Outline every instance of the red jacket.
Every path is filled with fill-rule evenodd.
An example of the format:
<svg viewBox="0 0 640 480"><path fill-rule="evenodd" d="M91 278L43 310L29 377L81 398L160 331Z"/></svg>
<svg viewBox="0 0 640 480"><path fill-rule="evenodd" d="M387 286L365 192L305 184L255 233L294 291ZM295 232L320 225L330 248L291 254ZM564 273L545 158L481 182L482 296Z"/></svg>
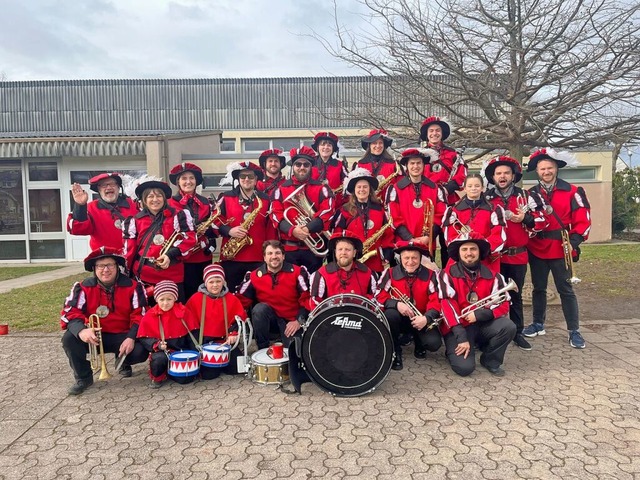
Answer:
<svg viewBox="0 0 640 480"><path fill-rule="evenodd" d="M148 310L141 320L137 337L153 339L158 341L162 340L163 333L165 340L184 338L188 336L188 331L193 331L198 329L199 325L194 315L183 304L176 302L170 310L165 312L157 305ZM160 323L162 324L163 332L160 331ZM153 350L157 350L155 344Z"/></svg>
<svg viewBox="0 0 640 480"><path fill-rule="evenodd" d="M231 260L241 262L259 262L263 260L262 247L264 241L277 238L276 232L269 216L270 200L265 193L258 191L249 205L241 201L238 188L231 191L223 193L218 200L218 209L220 215L215 222L222 237L222 242L220 250L221 260ZM247 231L252 243L243 247L233 258L227 258L222 255L225 246L229 241L231 228L241 225L250 214L257 211L259 202L261 202L261 208Z"/></svg>
<svg viewBox="0 0 640 480"><path fill-rule="evenodd" d="M433 319L439 316L440 306L436 274L423 266L420 266L413 276L408 276L401 265L386 269L378 282L377 289L376 300L386 309L397 309L398 300L394 298L391 292L391 287L395 287L403 293L408 296L412 304L423 314L430 313Z"/></svg>
<svg viewBox="0 0 640 480"><path fill-rule="evenodd" d="M265 264L246 274L243 282L239 287L237 295L243 305L247 309L257 303L264 303L272 307L277 316L288 321L294 321L301 317L305 317L308 312L309 286L309 276L305 267L295 265L285 262L281 270L276 273L269 272Z"/></svg>
<svg viewBox="0 0 640 480"><path fill-rule="evenodd" d="M278 189L286 179L281 173L277 178L272 178L265 176L265 181L258 181L255 189L264 193L271 199L272 199L276 189Z"/></svg>
<svg viewBox="0 0 640 480"><path fill-rule="evenodd" d="M371 299L376 290L376 280L371 270L363 264L356 261L348 272L338 267L335 262L331 262L323 266L312 275L311 279L310 302L310 310L316 307L325 299L332 296L347 293L359 295Z"/></svg>
<svg viewBox="0 0 640 480"><path fill-rule="evenodd" d="M449 265L440 272L438 283L442 314L445 320L440 323L440 329L443 336L453 330L459 343L466 341L466 335L462 327L466 327L470 324L463 318L458 318L464 308L468 307L471 303L468 298L469 292L474 291L480 301L505 286L505 281L501 274L494 274L484 265L480 265L475 282L469 278L459 261ZM509 295L506 293L506 300L498 304L479 309L475 314L477 322L490 321L509 314Z"/></svg>
<svg viewBox="0 0 640 480"><path fill-rule="evenodd" d="M344 179L348 174L346 163L346 161L340 161L332 156L325 164L319 156L318 156L312 168L311 178L326 184L335 192L338 188L343 186ZM340 208L344 202L344 192L339 192L341 193L334 194L335 198L334 207L336 209Z"/></svg>
<svg viewBox="0 0 640 480"><path fill-rule="evenodd" d="M275 228L279 231L280 237L284 244L286 251L291 251L309 248L291 234L296 225L284 218L284 210L292 204L285 199L302 184L293 178L286 180L274 194L271 217ZM318 234L323 231L328 231L330 220L334 213L334 197L331 189L319 181L312 179L305 183L304 193L308 201L313 207L314 213L311 220L307 225L310 232ZM290 217L291 222L295 220Z"/></svg>
<svg viewBox="0 0 640 480"><path fill-rule="evenodd" d="M398 167L397 161L380 158L379 161L375 161L371 158L366 158L358 161L356 167L364 168L367 170L382 183L382 181L395 173ZM387 198L387 193L390 186L395 185L402 176L401 174L392 179L392 180L380 193L378 197L381 201Z"/></svg>
<svg viewBox="0 0 640 480"><path fill-rule="evenodd" d="M591 227L590 206L583 188L572 185L562 179L558 179L550 195L539 185L533 187L528 191L532 194L536 193L541 196L545 203L553 208L553 213L546 214L547 225L545 229L530 239L528 246L530 252L537 257L544 259L559 259L565 257L561 239L561 228L568 230L569 236L578 235L583 242L588 239ZM562 225L558 220L559 216Z"/></svg>
<svg viewBox="0 0 640 480"><path fill-rule="evenodd" d="M120 273L111 291L107 291L98 281L95 275L74 284L61 312L60 326L64 330L68 328L76 335L88 322L88 318L91 314L95 314L98 306L106 306L110 313L99 321L105 333L127 333L130 338L135 339L140 321L145 312L145 308L147 304L144 290L139 283Z"/></svg>
<svg viewBox="0 0 640 480"><path fill-rule="evenodd" d="M452 176L451 173L454 167L458 154L456 150L443 144L438 146L428 145L427 147L435 150L439 153L439 157L438 161L430 163L425 170L425 175L433 182L446 188L448 194L447 199L449 205L453 205L458 201L460 197L456 192L462 190L464 181L468 173L467 165L462 161L456 168Z"/></svg>
<svg viewBox="0 0 640 480"><path fill-rule="evenodd" d="M227 340L228 332L237 331L236 316L239 316L243 321L246 317L246 313L239 299L233 294L227 293L222 296L215 298L200 291L198 291L187 301L186 306L196 320L198 330L202 323L203 298L205 302L204 319L204 327L202 335L205 337L213 337ZM226 302L227 324L227 330L225 331L224 311L223 300Z"/></svg>
<svg viewBox="0 0 640 480"><path fill-rule="evenodd" d="M120 195L115 205L109 204L100 199L92 201L83 206L76 205L73 212L67 216L67 231L73 235L90 235L90 249L94 250L104 246L112 247L118 249L123 249L122 225L127 217L135 216L139 210L134 202L127 197Z"/></svg>
<svg viewBox="0 0 640 480"><path fill-rule="evenodd" d="M388 221L387 215L382 205L377 203L368 202L364 208L357 207L357 211L355 215L350 214L344 207L339 211L337 215L333 232L335 234L347 230L352 233L365 240L376 234ZM375 243L371 249L377 253L364 262L367 267L376 272L382 272L383 268L383 259L390 262L393 257L394 238L393 227L387 227L380 238Z"/></svg>
<svg viewBox="0 0 640 480"><path fill-rule="evenodd" d="M124 242L124 253L130 275L140 279L145 283L154 285L161 280L171 280L177 283L184 282L184 272L183 258L195 244L195 235L192 217L188 210L176 210L172 207L167 207L154 218L147 210L143 210L133 217L129 217L125 222L123 228ZM172 247L167 253L171 260L170 266L165 270L156 269L148 259L156 259L163 247L163 242L169 239L175 231L182 232Z"/></svg>
<svg viewBox="0 0 640 480"><path fill-rule="evenodd" d="M169 205L177 210L186 209L189 211L194 221L195 227L207 220L211 214L211 205L208 199L201 195L196 194L192 197L188 197L178 193L168 200ZM210 226L203 235L198 235L195 243L201 247L191 253L184 259L184 263L196 263L211 262L211 254L210 245L215 245L215 236L212 228Z"/></svg>
<svg viewBox="0 0 640 480"><path fill-rule="evenodd" d="M506 210L516 213L519 207L526 205L529 209L523 221L518 223L505 219L506 226L505 230L506 238L500 261L505 264L520 265L526 265L528 261L527 246L530 236L544 227L546 223L542 211L544 203L539 195L535 194L531 195L515 185L510 196L505 199L496 188L489 188L484 196L495 207L499 206Z"/></svg>
<svg viewBox="0 0 640 480"><path fill-rule="evenodd" d="M409 240L423 235L423 229L426 222L425 210L427 206L427 200L432 200L434 211L434 226L441 226L446 207L446 191L427 178L423 176L422 181L419 185L420 196L423 206L417 208L412 203L418 198L414 185L408 177L401 178L396 185L389 189L386 202L393 220L397 238L404 240ZM436 243L432 241L433 251ZM434 237L433 232L431 232L432 240Z"/></svg>

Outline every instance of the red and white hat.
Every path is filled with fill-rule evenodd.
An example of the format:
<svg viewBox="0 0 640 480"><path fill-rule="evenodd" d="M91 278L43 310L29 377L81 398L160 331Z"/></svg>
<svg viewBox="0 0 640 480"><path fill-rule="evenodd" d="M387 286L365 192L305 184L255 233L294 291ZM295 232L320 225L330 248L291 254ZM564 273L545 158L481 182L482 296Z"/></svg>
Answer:
<svg viewBox="0 0 640 480"><path fill-rule="evenodd" d="M424 141L428 141L427 134L428 127L435 124L441 127L442 133L442 139L443 141L449 137L452 129L451 125L444 117L430 116L423 121L420 130L420 140Z"/></svg>
<svg viewBox="0 0 640 480"><path fill-rule="evenodd" d="M260 167L264 170L266 167L266 160L271 157L275 157L279 159L281 167L281 169L285 167L286 163L286 158L281 149L269 149L262 152L258 158Z"/></svg>
<svg viewBox="0 0 640 480"><path fill-rule="evenodd" d="M122 179L119 173L111 172L103 173L95 176L89 179L89 184L91 190L97 193L99 192L98 187L98 183L103 180L110 178L113 178L117 183L119 188L122 187Z"/></svg>
<svg viewBox="0 0 640 480"><path fill-rule="evenodd" d="M119 266L124 268L126 264L125 259L120 250L112 247L103 246L99 248L92 251L84 260L84 264L85 270L89 272L93 271L95 264L98 259L105 258L113 258Z"/></svg>
<svg viewBox="0 0 640 480"><path fill-rule="evenodd" d="M336 154L339 152L339 137L331 132L318 132L314 137L314 141L310 147L317 152L318 150L318 146L321 140L326 140L330 141L333 145L333 153Z"/></svg>
<svg viewBox="0 0 640 480"><path fill-rule="evenodd" d="M495 174L495 169L499 166L507 166L511 167L515 176L515 183L519 182L522 177L522 168L517 160L508 156L505 155L501 156L497 156L489 160L484 169L484 175L488 183L494 184L493 178Z"/></svg>
<svg viewBox="0 0 640 480"><path fill-rule="evenodd" d="M195 177L197 185L201 185L203 181L202 169L193 163L183 162L183 163L176 165L171 169L169 177L172 184L177 185L177 182L180 176L181 175L186 172L192 172Z"/></svg>
<svg viewBox="0 0 640 480"><path fill-rule="evenodd" d="M226 279L224 270L219 263L214 263L204 268L203 275L203 279L205 284L209 278L216 277L220 277L224 282Z"/></svg>
<svg viewBox="0 0 640 480"><path fill-rule="evenodd" d="M362 257L363 245L363 241L361 237L355 233L348 230L343 230L339 232L336 231L332 234L329 240L329 252L328 256L331 260L330 261L334 258L334 254L337 242L343 240L349 241L354 247L356 251L356 258Z"/></svg>
<svg viewBox="0 0 640 480"><path fill-rule="evenodd" d="M416 243L412 240L400 240L395 243L394 248L394 253L399 254L404 251L417 251L423 255L430 257L430 253L426 245L420 243Z"/></svg>
<svg viewBox="0 0 640 480"><path fill-rule="evenodd" d="M374 191L378 188L379 182L377 178L372 175L370 171L361 167L357 167L350 172L343 182L343 189L345 193L352 194L354 193L355 186L358 181L362 180L366 180L370 185L370 190Z"/></svg>
<svg viewBox="0 0 640 480"><path fill-rule="evenodd" d="M227 172L225 176L220 180L219 185L221 186L225 185L232 184L237 181L239 176L242 171L249 171L253 172L256 176L258 180L263 180L264 176L264 172L259 166L252 162L248 161L243 161L241 162L235 162L227 165Z"/></svg>
<svg viewBox="0 0 640 480"><path fill-rule="evenodd" d="M153 294L156 301L158 300L158 298L164 294L171 294L175 300L179 299L178 298L178 287L176 283L170 280L162 280L155 285Z"/></svg>
<svg viewBox="0 0 640 480"><path fill-rule="evenodd" d="M393 144L393 139L389 136L387 131L383 129L373 129L366 136L361 139L361 146L366 151L370 144L378 140L378 139L382 139L384 143L384 149L388 148Z"/></svg>
<svg viewBox="0 0 640 480"><path fill-rule="evenodd" d="M402 151L401 158L399 161L400 164L406 167L407 163L410 158L421 158L425 165L430 162L436 162L439 158L438 152L433 149L422 149L413 148Z"/></svg>
<svg viewBox="0 0 640 480"><path fill-rule="evenodd" d="M549 147L547 148L542 148L532 153L529 158L529 162L527 165L527 172L535 171L539 161L544 160L552 160L557 164L558 168L562 168L566 166L573 168L579 165L577 158L572 153L565 151L557 151Z"/></svg>
<svg viewBox="0 0 640 480"><path fill-rule="evenodd" d="M316 158L316 152L311 148L307 146L303 146L299 148L294 148L290 150L290 159L288 163L289 165L293 165L297 159L302 159L307 160L313 164Z"/></svg>

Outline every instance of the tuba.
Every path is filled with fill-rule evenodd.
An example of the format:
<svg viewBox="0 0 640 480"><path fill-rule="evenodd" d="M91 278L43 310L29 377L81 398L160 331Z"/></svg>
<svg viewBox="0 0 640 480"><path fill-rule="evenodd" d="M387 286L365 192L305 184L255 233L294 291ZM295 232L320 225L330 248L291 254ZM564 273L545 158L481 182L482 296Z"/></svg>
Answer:
<svg viewBox="0 0 640 480"><path fill-rule="evenodd" d="M287 202L291 205L284 210L284 217L291 225L303 227L307 225L312 219L315 213L313 206L306 196L304 190L305 185L303 184L292 192L289 196L285 198L283 203ZM323 257L327 255L328 251L328 242L324 231L319 233L311 233L304 242L313 253L319 257Z"/></svg>
<svg viewBox="0 0 640 480"><path fill-rule="evenodd" d="M107 380L113 376L107 370L105 358L104 346L102 336L102 330L100 322L100 316L97 314L91 314L89 317L89 327L94 331L99 343L99 347L93 344L89 344L90 362L93 374L94 374L100 371L99 380Z"/></svg>
<svg viewBox="0 0 640 480"><path fill-rule="evenodd" d="M253 239L248 233L242 238L238 238L230 237L221 250L221 256L229 260L235 258L239 251L246 246L253 244ZM257 203L257 208L254 209L240 225L242 228L248 231L254 223L262 208L263 203L259 196L256 195Z"/></svg>

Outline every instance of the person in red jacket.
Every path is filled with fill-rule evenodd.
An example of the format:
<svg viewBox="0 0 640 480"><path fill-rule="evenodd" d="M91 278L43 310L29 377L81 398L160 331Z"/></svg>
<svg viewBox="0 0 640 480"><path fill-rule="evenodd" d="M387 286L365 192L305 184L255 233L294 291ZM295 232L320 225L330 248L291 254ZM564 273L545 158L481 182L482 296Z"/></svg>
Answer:
<svg viewBox="0 0 640 480"><path fill-rule="evenodd" d="M198 326L196 317L182 304L178 302L178 286L172 280L162 280L155 285L154 294L156 305L147 311L141 320L137 335L139 340L149 353L149 376L151 380L150 388L159 388L166 379L169 365L169 354L174 351L185 350L192 350L196 348L192 339L198 334ZM176 377L170 377L178 383L191 383L196 376Z"/></svg>
<svg viewBox="0 0 640 480"><path fill-rule="evenodd" d="M511 292L510 318L515 323L517 330L514 341L518 347L524 350L531 350L531 346L522 333L524 326L522 294L527 268L528 257L526 248L531 235L543 228L545 220L542 211L545 204L539 195L526 192L516 185L522 177L522 170L518 160L508 156L498 156L491 159L485 167L485 176L490 186L485 195L486 199L495 206L501 206L505 211L506 229L505 227L506 238L500 259L500 273L507 279L513 279L519 289Z"/></svg>
<svg viewBox="0 0 640 480"><path fill-rule="evenodd" d="M259 158L259 164L264 173L264 179L257 182L256 189L266 194L271 200L277 188L279 188L286 179L282 172L286 165L286 158L283 154L283 151L279 149L270 149L262 152Z"/></svg>
<svg viewBox="0 0 640 480"><path fill-rule="evenodd" d="M270 332L279 332L282 343L288 347L293 337L302 333L301 326L308 316L309 278L306 267L294 265L285 261L285 249L278 240L270 240L263 243L263 249L264 263L255 270L246 274L244 281L238 290L238 297L247 310L251 309L251 319L258 348L263 349L269 346Z"/></svg>
<svg viewBox="0 0 640 480"><path fill-rule="evenodd" d="M468 174L468 169L461 154L443 142L451 135L452 128L448 121L443 118L435 116L430 116L423 121L420 131L420 140L426 142L426 147L434 150L439 154L427 167L425 174L431 181L445 188L447 193L447 203L452 206L460 199L458 192L463 189L463 183ZM443 232L439 237L442 265L447 265L447 250Z"/></svg>
<svg viewBox="0 0 640 480"><path fill-rule="evenodd" d="M314 137L311 148L318 153L312 168L312 179L321 181L331 188L335 197L334 208L338 209L344 202L343 182L348 174L346 160L340 161L337 157L339 153L339 137L331 132L319 132Z"/></svg>
<svg viewBox="0 0 640 480"><path fill-rule="evenodd" d="M126 218L137 214L139 210L135 202L126 196L122 190L122 177L117 173L105 173L92 177L89 181L90 189L98 194L99 198L90 202L88 193L77 183L73 184L71 190L74 201L74 211L67 216L67 231L73 235L90 235L90 250L95 250L103 246L114 248L120 251L123 247L122 224Z"/></svg>
<svg viewBox="0 0 640 480"><path fill-rule="evenodd" d="M398 370L403 369L402 348L400 341L400 333L411 333L415 342L414 357L421 359L425 358L427 351L436 352L442 344L442 338L437 328L428 328L440 315L440 305L438 297L437 278L434 272L421 265L421 257L430 254L422 245L400 240L396 245L395 251L400 257L400 264L392 268L385 270L377 285L376 300L383 306L385 316L388 320L394 344L395 356L391 369Z"/></svg>
<svg viewBox="0 0 640 480"><path fill-rule="evenodd" d="M341 232L333 234L329 242L330 257L328 258L329 262L313 274L310 280L310 310L316 307L326 298L343 293L355 294L372 299L376 289L376 277L368 267L356 260L362 253L362 240L354 234L346 230Z"/></svg>
<svg viewBox="0 0 640 480"><path fill-rule="evenodd" d="M171 197L167 203L177 210L187 209L193 219L196 231L196 244L188 255L184 259L184 282L185 298L190 298L198 289L201 283L204 268L212 263L212 253L216 247L215 239L216 235L212 227L205 227L207 221L211 216L212 208L208 199L196 192L196 188L204 182L201 168L191 163L181 163L172 168L169 176L170 182L179 188L178 193Z"/></svg>
<svg viewBox="0 0 640 480"><path fill-rule="evenodd" d="M579 245L588 238L591 226L590 205L583 189L558 178L558 170L568 165L573 166L577 165L577 159L568 152L558 152L550 148L543 148L530 155L527 171L536 171L540 182L528 191L532 194L540 194L546 205L547 226L530 239L528 244L530 269L533 286L532 298L533 312L533 323L524 329L523 334L528 337L533 337L546 334L544 326L546 318L547 296L547 288L549 273L553 275L554 283L560 297L563 312L569 333L569 343L572 347L580 349L585 348L585 342L579 330L579 314L578 303L573 288L573 283L577 283L578 279L572 276L572 263L579 260L580 250ZM563 235L568 239L567 243L563 242Z"/></svg>
<svg viewBox="0 0 640 480"><path fill-rule="evenodd" d="M379 182L379 187L380 191L375 192L376 196L382 201L386 198L389 187L397 182L402 177L402 171L400 166L389 152L388 148L393 144L393 140L385 129L374 129L361 139L361 145L365 152L363 156L354 167L360 167L368 170Z"/></svg>
<svg viewBox="0 0 640 480"><path fill-rule="evenodd" d="M493 305L488 304L474 311L464 310L506 287L504 279L499 273L495 274L480 261L490 254L490 243L473 232L467 237L462 237L450 243L447 250L452 261L440 272L438 286L443 319L440 323L440 329L444 339L446 350L446 356L454 372L462 376L468 376L476 369L475 350L477 344L481 350L480 362L492 375L503 376L504 372L502 366L506 349L516 334L516 325L508 318L509 306L509 295L504 291L502 302L498 297Z"/></svg>
<svg viewBox="0 0 640 480"><path fill-rule="evenodd" d="M405 168L408 173L389 189L386 202L393 220L396 236L399 239L423 245L432 257L435 251L435 239L439 235L446 206L445 192L443 188L435 184L424 175L425 167L429 162L432 156L438 156L433 150L408 149L403 152L400 162ZM426 226L432 217L432 225L430 229Z"/></svg>
<svg viewBox="0 0 640 480"><path fill-rule="evenodd" d="M120 374L125 377L130 377L132 373L131 365L143 362L147 356L146 350L136 339L139 323L144 313L146 302L144 290L140 284L129 278L120 270L125 268L125 259L115 248L102 247L91 252L84 260L84 268L94 275L74 284L61 312L61 327L64 332L62 339L62 345L74 374L75 382L69 389L69 394L77 395L93 384L93 372L90 363L86 358L90 344L99 346L99 338L95 331L89 328L89 316L94 314L100 316L101 337L105 353L115 353L117 358L126 355Z"/></svg>
<svg viewBox="0 0 640 480"><path fill-rule="evenodd" d="M171 189L164 181L145 179L135 189L136 197L141 200L142 210L134 216L126 219L123 226L124 252L130 277L138 279L146 286L152 286L160 281L168 279L176 282L179 291L178 298L184 302L184 266L183 259L196 244L193 220L189 211L176 209L168 204L167 200L171 195Z"/></svg>
<svg viewBox="0 0 640 480"><path fill-rule="evenodd" d="M389 218L381 202L374 194L379 182L368 170L357 167L347 177L344 182L344 192L348 199L336 214L333 232L338 233L348 230L361 238L367 239L374 242L367 246L367 251L362 253L365 258L359 260L379 275L393 259L393 224L389 225Z"/></svg>
<svg viewBox="0 0 640 480"><path fill-rule="evenodd" d="M334 199L332 191L328 186L317 180L311 179L311 168L315 158L315 151L309 147L304 146L290 151L292 170L291 178L287 179L274 194L271 217L274 225L278 231L286 253L285 260L295 265L304 265L310 273L318 269L327 253L327 240L326 233L329 229L330 218L335 214ZM293 206L304 204L302 210Z"/></svg>
<svg viewBox="0 0 640 480"><path fill-rule="evenodd" d="M242 304L236 296L230 292L226 284L224 270L220 264L214 263L205 268L203 276L204 283L200 285L198 291L186 303L187 308L199 322L198 345L205 345L213 343L234 345L238 339L238 325L236 321L246 319L246 313ZM223 371L228 374L237 374L237 359L239 352L239 348L235 348L231 351L229 365L223 368L201 366L200 377L205 380L217 378Z"/></svg>

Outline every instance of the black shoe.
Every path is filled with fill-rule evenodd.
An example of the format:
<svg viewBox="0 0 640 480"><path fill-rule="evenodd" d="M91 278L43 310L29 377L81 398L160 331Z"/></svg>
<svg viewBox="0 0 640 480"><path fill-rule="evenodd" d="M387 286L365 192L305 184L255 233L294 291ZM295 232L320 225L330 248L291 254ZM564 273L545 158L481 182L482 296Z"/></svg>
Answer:
<svg viewBox="0 0 640 480"><path fill-rule="evenodd" d="M517 334L514 339L514 342L519 348L523 350L528 351L532 350L532 346L531 345L525 338L522 334Z"/></svg>
<svg viewBox="0 0 640 480"><path fill-rule="evenodd" d="M93 380L93 376L88 378L83 380L84 379L77 380L75 384L68 388L68 395L79 395L94 383Z"/></svg>
<svg viewBox="0 0 640 480"><path fill-rule="evenodd" d="M425 349L419 349L417 346L414 350L414 354L415 358L420 359L425 359L427 355L427 350Z"/></svg>
<svg viewBox="0 0 640 480"><path fill-rule="evenodd" d="M119 371L120 376L122 376L124 378L130 378L132 375L132 367L129 365L123 365Z"/></svg>
<svg viewBox="0 0 640 480"><path fill-rule="evenodd" d="M481 360L480 364L492 374L492 375L496 376L501 377L505 375L505 373L504 369L500 366L495 367L491 367L487 365Z"/></svg>
<svg viewBox="0 0 640 480"><path fill-rule="evenodd" d="M394 370L398 371L403 369L403 362L401 353L396 353L391 367Z"/></svg>
<svg viewBox="0 0 640 480"><path fill-rule="evenodd" d="M399 338L399 342L401 346L405 346L410 345L413 341L413 335L409 333L403 333L405 334L400 334Z"/></svg>

